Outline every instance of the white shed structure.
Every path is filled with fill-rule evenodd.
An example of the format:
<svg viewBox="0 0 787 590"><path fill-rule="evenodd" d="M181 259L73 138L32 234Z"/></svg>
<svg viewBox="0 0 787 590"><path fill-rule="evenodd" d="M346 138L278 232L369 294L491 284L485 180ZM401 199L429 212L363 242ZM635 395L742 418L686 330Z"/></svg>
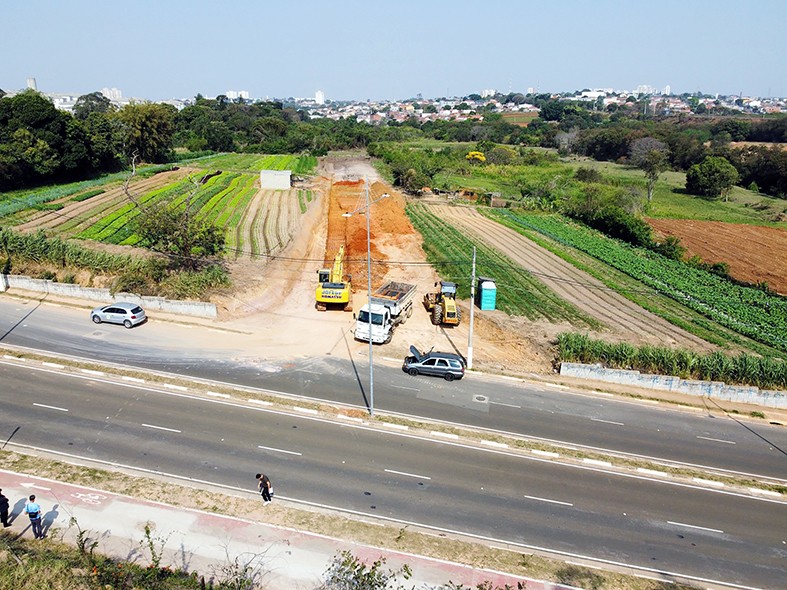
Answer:
<svg viewBox="0 0 787 590"><path fill-rule="evenodd" d="M260 184L262 189L275 190L289 190L291 187L291 170L260 170Z"/></svg>

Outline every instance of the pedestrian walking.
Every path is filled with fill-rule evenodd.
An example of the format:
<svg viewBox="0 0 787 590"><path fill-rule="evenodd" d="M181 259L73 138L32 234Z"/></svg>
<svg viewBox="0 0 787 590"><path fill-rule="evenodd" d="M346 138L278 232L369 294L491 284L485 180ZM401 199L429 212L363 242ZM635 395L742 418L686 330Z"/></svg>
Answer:
<svg viewBox="0 0 787 590"><path fill-rule="evenodd" d="M270 503L272 500L273 490L271 481L267 475L261 473L257 473L255 477L258 481L258 487L265 504Z"/></svg>
<svg viewBox="0 0 787 590"><path fill-rule="evenodd" d="M41 508L39 504L35 502L36 496L30 494L28 503L25 506L25 511L28 515L30 520L34 536L37 539L43 539L44 535L42 529L42 519Z"/></svg>
<svg viewBox="0 0 787 590"><path fill-rule="evenodd" d="M2 494L2 489L0 489L0 519L3 527L7 527L11 525L8 521L9 512L9 508L10 504L8 498Z"/></svg>

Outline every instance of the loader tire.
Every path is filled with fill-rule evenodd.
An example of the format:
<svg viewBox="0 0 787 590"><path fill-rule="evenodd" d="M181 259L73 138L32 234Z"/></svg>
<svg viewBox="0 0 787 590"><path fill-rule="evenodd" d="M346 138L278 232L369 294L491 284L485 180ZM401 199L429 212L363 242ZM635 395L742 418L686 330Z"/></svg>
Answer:
<svg viewBox="0 0 787 590"><path fill-rule="evenodd" d="M433 309L432 316L431 320L433 325L441 325L443 318L443 310L442 305L436 304Z"/></svg>

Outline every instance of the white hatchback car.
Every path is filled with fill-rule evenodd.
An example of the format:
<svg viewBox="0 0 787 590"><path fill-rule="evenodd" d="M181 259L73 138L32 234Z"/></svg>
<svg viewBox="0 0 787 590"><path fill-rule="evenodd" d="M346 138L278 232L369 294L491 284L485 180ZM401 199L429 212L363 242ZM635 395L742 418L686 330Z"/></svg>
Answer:
<svg viewBox="0 0 787 590"><path fill-rule="evenodd" d="M138 304L124 302L118 302L91 310L91 319L94 323L99 324L103 322L121 324L128 329L147 320L144 310Z"/></svg>

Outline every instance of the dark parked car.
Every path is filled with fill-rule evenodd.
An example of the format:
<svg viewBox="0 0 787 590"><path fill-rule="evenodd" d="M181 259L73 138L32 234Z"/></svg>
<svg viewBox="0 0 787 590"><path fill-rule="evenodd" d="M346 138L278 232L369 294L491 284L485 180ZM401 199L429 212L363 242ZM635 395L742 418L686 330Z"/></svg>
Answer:
<svg viewBox="0 0 787 590"><path fill-rule="evenodd" d="M449 381L463 378L465 371L465 361L459 354L429 351L430 352L420 353L415 346L411 346L410 351L413 355L405 357L402 369L410 375L415 376L420 374L440 376Z"/></svg>
<svg viewBox="0 0 787 590"><path fill-rule="evenodd" d="M133 303L119 302L97 308L91 311L91 318L94 323L99 324L103 322L121 324L128 328L146 321L146 315L143 309L138 305Z"/></svg>

